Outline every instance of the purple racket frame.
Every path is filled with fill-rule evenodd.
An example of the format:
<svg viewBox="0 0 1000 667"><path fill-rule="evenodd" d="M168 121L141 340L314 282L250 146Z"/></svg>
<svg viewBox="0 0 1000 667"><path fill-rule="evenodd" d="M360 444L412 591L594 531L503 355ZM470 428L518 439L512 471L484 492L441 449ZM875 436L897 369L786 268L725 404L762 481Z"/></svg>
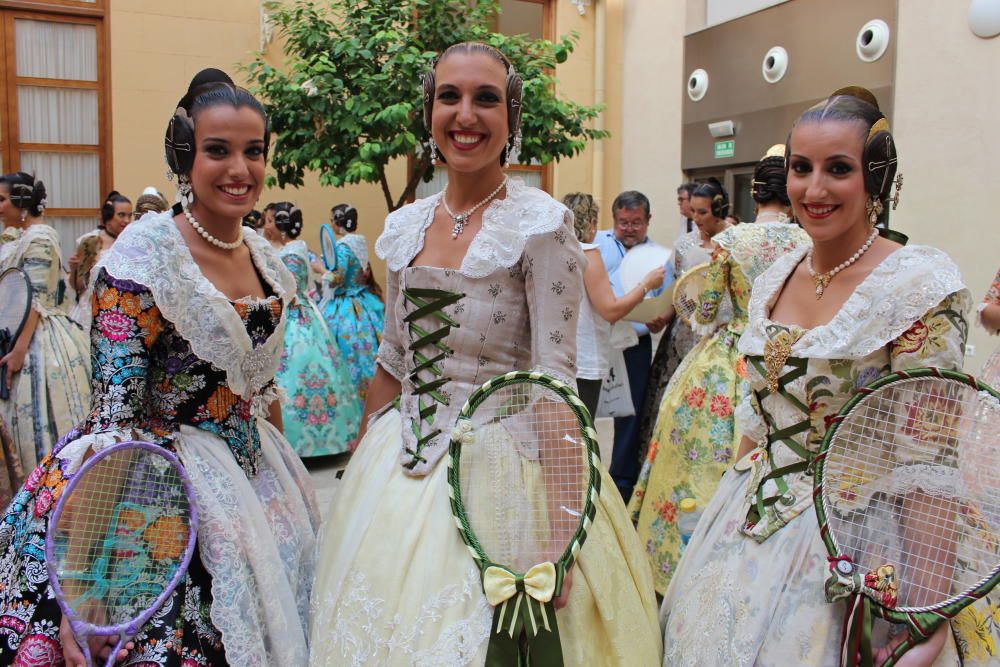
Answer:
<svg viewBox="0 0 1000 667"><path fill-rule="evenodd" d="M187 571L196 546L199 519L193 486L187 473L177 456L160 445L143 441L123 441L91 456L69 482L58 502L49 521L49 525L57 525L65 505L78 483L92 467L105 458L123 449L144 449L162 456L178 471L190 508L190 532L187 545L177 572L152 605L137 617L124 624L112 626L95 626L80 619L65 601L54 563L54 544L48 533L45 542L46 567L50 584L63 614L68 618L75 637L89 665L93 663L86 639L91 635L106 636L118 635L119 639L105 666L112 667L116 661L116 656L128 640L135 636L174 591Z"/></svg>

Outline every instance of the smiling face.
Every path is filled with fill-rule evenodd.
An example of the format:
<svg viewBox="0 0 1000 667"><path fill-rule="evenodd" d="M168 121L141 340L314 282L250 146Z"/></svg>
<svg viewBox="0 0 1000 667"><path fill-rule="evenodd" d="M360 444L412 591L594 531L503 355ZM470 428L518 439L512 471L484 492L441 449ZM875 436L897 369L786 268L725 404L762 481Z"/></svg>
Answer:
<svg viewBox="0 0 1000 667"><path fill-rule="evenodd" d="M805 230L815 241L827 241L841 236L859 225L868 226L865 204L868 195L865 190L862 169L863 142L858 124L834 120L810 122L796 126L792 133L787 188L794 212Z"/></svg>
<svg viewBox="0 0 1000 667"><path fill-rule="evenodd" d="M114 205L114 212L110 220L105 223L105 229L110 236L117 237L133 219L133 211L132 204L128 202L116 202Z"/></svg>
<svg viewBox="0 0 1000 667"><path fill-rule="evenodd" d="M637 208L624 208L614 211L614 230L616 238L627 250L646 240L650 218L642 207Z"/></svg>
<svg viewBox="0 0 1000 667"><path fill-rule="evenodd" d="M456 51L448 55L438 63L435 73L435 88L432 115L431 133L450 169L465 172L476 172L488 169L499 169L499 158L508 139L508 118L506 100L506 73L504 65L486 53Z"/></svg>
<svg viewBox="0 0 1000 667"><path fill-rule="evenodd" d="M226 103L199 110L195 118L195 157L190 175L195 198L196 217L207 219L240 220L252 209L263 187L265 162L264 151L265 120L257 111L248 107L236 108Z"/></svg>

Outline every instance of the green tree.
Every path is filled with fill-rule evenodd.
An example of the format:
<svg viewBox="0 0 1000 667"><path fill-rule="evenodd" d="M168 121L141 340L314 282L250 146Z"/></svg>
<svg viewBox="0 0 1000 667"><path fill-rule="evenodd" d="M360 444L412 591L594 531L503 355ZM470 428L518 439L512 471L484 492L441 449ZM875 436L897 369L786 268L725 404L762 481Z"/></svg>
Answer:
<svg viewBox="0 0 1000 667"><path fill-rule="evenodd" d="M265 100L276 140L271 161L277 185L301 185L306 171L318 172L320 183L337 187L350 183L379 182L390 212L406 203L421 180L429 180L434 170L429 157L428 134L422 123L421 77L436 54L455 43L472 39L492 44L508 56L524 81L521 163L537 159L543 164L579 153L589 139L605 138L606 132L594 130L588 123L600 113L600 107L582 105L556 96L554 70L573 50L577 35L564 36L556 42L492 33L489 28L500 9L497 0L471 0L465 3L448 0L292 0L267 4L277 32L284 38L285 63L281 68L269 65L259 53L246 68L253 90ZM385 171L391 159L413 156L413 172L401 192L393 193Z"/></svg>

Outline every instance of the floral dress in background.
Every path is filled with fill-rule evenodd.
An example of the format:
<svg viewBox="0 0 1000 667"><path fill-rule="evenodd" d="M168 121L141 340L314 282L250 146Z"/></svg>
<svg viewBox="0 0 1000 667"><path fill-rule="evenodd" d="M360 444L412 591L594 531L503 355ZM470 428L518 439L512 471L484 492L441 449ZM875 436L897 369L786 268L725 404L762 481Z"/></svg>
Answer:
<svg viewBox="0 0 1000 667"><path fill-rule="evenodd" d="M675 316L667 332L661 337L654 355L650 371L649 389L640 413L639 439L643 458L648 452L648 444L651 440L664 393L671 378L682 361L698 342L699 338L687 322ZM681 278L685 272L701 264L709 262L711 258L710 251L701 246L701 233L696 229L681 236L675 245L673 255L674 262L673 269L675 282ZM729 318L729 313L720 313L716 319L716 325L724 324Z"/></svg>
<svg viewBox="0 0 1000 667"><path fill-rule="evenodd" d="M742 437L735 427L733 412L746 395L746 364L736 348L746 323L752 281L774 260L802 244L808 244L808 237L797 225L775 222L733 226L712 238L716 245L702 294L700 311L695 314L694 332L706 335L685 358L668 385L661 404L657 424L629 508L652 567L657 593L664 594L681 555L681 538L677 523L680 500L693 498L701 509L709 501ZM727 294L732 305L732 320L715 329L715 320Z"/></svg>
<svg viewBox="0 0 1000 667"><path fill-rule="evenodd" d="M924 246L907 246L893 252L866 277L828 323L808 330L772 321L768 315L788 277L805 255L804 247L780 259L755 284L749 307L749 321L738 349L747 356L751 395L737 412L740 430L763 448L748 456L749 471L728 470L701 518L668 589L660 614L665 631L664 667L690 667L710 662L734 667L839 664L846 602L826 603L824 585L830 569L813 506L813 480L808 464L818 451L831 420L858 389L887 373L921 366L961 369L970 299L957 267L943 252ZM955 640L948 640L935 665L975 665L996 664L999 633L996 594L963 611L951 622ZM791 345L787 359L764 362L765 346ZM779 389L772 392L766 380L769 369L775 374ZM772 470L787 470L783 475L767 477Z"/></svg>
<svg viewBox="0 0 1000 667"><path fill-rule="evenodd" d="M315 304L308 298L309 262L305 241L297 240L286 244L279 255L296 280L296 298L288 307L283 353L276 380L284 395L282 399L282 423L285 436L300 457L307 457L334 454L347 451L354 442L359 431L362 407L347 368L343 363L337 346Z"/></svg>
<svg viewBox="0 0 1000 667"><path fill-rule="evenodd" d="M148 667L305 666L308 604L313 577L318 516L308 473L279 431L262 417L278 394L272 381L280 357L285 307L294 293L294 281L263 239L247 231L246 242L268 297L231 302L200 272L169 212L130 225L95 267L92 338L93 400L85 420L63 438L56 452L45 457L16 493L0 525L0 664L53 667L63 664L58 632L62 615L49 586L44 545L52 509L89 453L132 438L153 441L176 452L191 481L199 514L196 549L188 571L174 593L134 638L135 647L121 664Z"/></svg>
<svg viewBox="0 0 1000 667"><path fill-rule="evenodd" d="M349 369L351 379L357 390L359 403L363 404L367 395L368 385L375 372L376 366L375 360L384 325L385 308L380 298L370 290L365 281L365 272L368 268L366 241L362 235L350 234L337 240L335 254L336 265L322 277L322 298L319 307L338 346L341 363Z"/></svg>
<svg viewBox="0 0 1000 667"><path fill-rule="evenodd" d="M57 440L85 418L90 401L90 358L86 334L67 314L57 302L58 287L61 274L58 234L50 225L34 224L22 230L9 226L0 236L0 272L9 268L20 268L26 273L34 291L32 308L40 315L21 371L14 375L9 401L0 400L0 416L6 423L23 466L29 469L51 451Z"/></svg>

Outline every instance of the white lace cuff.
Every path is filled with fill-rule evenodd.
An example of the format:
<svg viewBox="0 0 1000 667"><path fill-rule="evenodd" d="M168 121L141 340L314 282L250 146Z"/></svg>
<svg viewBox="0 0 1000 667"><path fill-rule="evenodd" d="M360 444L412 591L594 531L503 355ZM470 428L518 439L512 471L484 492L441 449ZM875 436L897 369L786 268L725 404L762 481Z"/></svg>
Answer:
<svg viewBox="0 0 1000 667"><path fill-rule="evenodd" d="M693 321L690 326L693 332L699 337L703 337L711 334L715 332L719 325L719 323L715 321L707 324L703 324Z"/></svg>
<svg viewBox="0 0 1000 667"><path fill-rule="evenodd" d="M379 365L398 381L402 382L406 375L406 366L402 348L383 339L378 351L376 360Z"/></svg>
<svg viewBox="0 0 1000 667"><path fill-rule="evenodd" d="M983 312L987 307L995 304L983 302L977 306L977 323L991 335L996 335L1000 334L1000 329L990 327L983 321Z"/></svg>
<svg viewBox="0 0 1000 667"><path fill-rule="evenodd" d="M752 401L754 400L752 394L747 394L734 410L734 417L737 429L739 433L755 442L759 446L763 448L766 444L767 428L762 418L754 408Z"/></svg>
<svg viewBox="0 0 1000 667"><path fill-rule="evenodd" d="M270 416L270 406L276 399L283 404L287 403L288 399L287 394L273 381L253 397L251 405L251 413L254 417L266 419Z"/></svg>

